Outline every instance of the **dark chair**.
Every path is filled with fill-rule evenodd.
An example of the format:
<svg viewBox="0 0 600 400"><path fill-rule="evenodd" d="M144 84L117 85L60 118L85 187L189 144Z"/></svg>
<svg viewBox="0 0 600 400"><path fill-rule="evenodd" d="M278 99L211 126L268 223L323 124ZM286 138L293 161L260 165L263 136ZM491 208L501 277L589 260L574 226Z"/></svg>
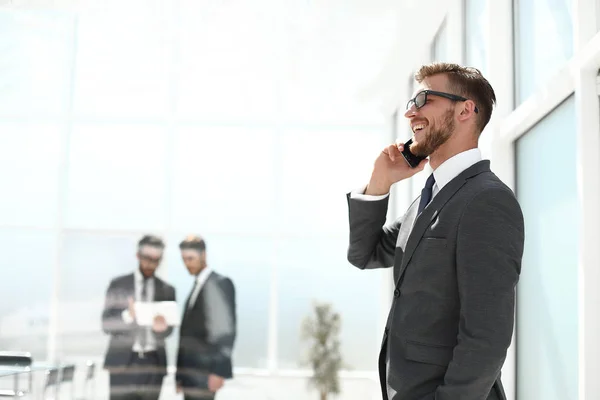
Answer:
<svg viewBox="0 0 600 400"><path fill-rule="evenodd" d="M62 367L62 368L60 380L61 386L66 383L70 384L71 391L71 395L70 396L71 400L74 400L75 394L75 390L74 392L75 387L74 382L75 369L75 365L66 365Z"/></svg>
<svg viewBox="0 0 600 400"><path fill-rule="evenodd" d="M42 399L58 399L59 391L61 380L61 368L53 367L46 370L45 375L45 380L43 389L42 394ZM52 389L54 395L48 398L48 390Z"/></svg>
<svg viewBox="0 0 600 400"><path fill-rule="evenodd" d="M0 397L22 397L27 393L31 393L32 389L32 379L31 368L33 361L31 354L28 352L0 351L0 368L14 370L14 378L13 389L0 389ZM20 390L19 380L20 376L24 373L28 375L28 387L27 391Z"/></svg>
<svg viewBox="0 0 600 400"><path fill-rule="evenodd" d="M86 361L86 374L84 384L84 396L81 400L86 400L94 398L95 382L95 363L91 361Z"/></svg>

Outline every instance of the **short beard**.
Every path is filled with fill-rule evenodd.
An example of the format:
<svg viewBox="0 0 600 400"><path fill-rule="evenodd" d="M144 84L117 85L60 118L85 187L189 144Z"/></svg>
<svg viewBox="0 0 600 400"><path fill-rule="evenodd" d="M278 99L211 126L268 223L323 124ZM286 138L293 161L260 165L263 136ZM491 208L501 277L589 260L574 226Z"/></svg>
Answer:
<svg viewBox="0 0 600 400"><path fill-rule="evenodd" d="M427 157L432 154L449 139L453 132L455 127L454 116L454 109L448 109L441 119L442 123L438 125L438 124L429 125L430 130L426 135L424 140L419 142L413 142L410 147L410 151L414 154L420 157Z"/></svg>

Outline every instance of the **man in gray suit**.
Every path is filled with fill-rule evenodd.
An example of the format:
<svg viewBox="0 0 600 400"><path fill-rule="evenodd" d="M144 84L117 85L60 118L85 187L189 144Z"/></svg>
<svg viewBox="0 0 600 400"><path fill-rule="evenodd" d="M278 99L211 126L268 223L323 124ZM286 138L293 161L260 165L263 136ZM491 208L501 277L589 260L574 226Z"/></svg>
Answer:
<svg viewBox="0 0 600 400"><path fill-rule="evenodd" d="M192 235L187 237L180 245L182 259L188 271L194 278L194 286L186 302L181 323L176 378L177 392L183 391L185 400L211 400L215 398L215 393L223 386L224 380L233 378L232 354L236 336L236 307L235 288L231 279L214 271L208 266L205 241L202 237Z"/></svg>
<svg viewBox="0 0 600 400"><path fill-rule="evenodd" d="M402 155L405 146L401 143L388 146L376 159L370 180L365 189L348 194L350 233L348 260L359 269L393 267L395 287L393 301L386 325L379 360L380 381L384 400L489 400L506 399L499 375L511 340L514 321L515 289L520 272L524 241L524 224L520 207L513 193L490 169L490 161L482 160L477 140L490 119L495 99L493 88L478 70L453 64L437 63L421 67L415 76L421 87L407 105L405 116L409 120L413 133L412 144L407 146L414 155L428 158L412 169ZM385 226L391 185L423 170L428 161L433 169L422 192L401 218Z"/></svg>

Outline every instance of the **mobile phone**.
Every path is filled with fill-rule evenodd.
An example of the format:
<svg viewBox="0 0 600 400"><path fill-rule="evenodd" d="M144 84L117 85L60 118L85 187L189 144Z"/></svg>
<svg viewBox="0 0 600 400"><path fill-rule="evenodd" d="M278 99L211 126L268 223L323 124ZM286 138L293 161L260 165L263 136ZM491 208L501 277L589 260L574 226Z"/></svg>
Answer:
<svg viewBox="0 0 600 400"><path fill-rule="evenodd" d="M404 142L404 147L402 152L401 153L406 161L409 165L412 168L416 168L425 157L418 156L414 154L410 151L410 146L413 141L411 137L405 144Z"/></svg>

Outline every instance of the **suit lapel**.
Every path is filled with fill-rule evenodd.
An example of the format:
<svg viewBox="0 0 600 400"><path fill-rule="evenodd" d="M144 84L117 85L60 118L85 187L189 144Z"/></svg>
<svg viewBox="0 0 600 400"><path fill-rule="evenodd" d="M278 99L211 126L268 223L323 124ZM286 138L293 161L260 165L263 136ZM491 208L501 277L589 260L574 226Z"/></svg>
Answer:
<svg viewBox="0 0 600 400"><path fill-rule="evenodd" d="M135 298L135 274L133 273L131 274L130 274L125 282L126 286L124 289L128 292Z"/></svg>
<svg viewBox="0 0 600 400"><path fill-rule="evenodd" d="M154 286L153 301L158 301L162 300L163 296L163 288L162 281L158 277L154 276ZM127 289L132 295L135 299L136 294L135 291L135 273L133 273L128 276L126 283L127 285Z"/></svg>
<svg viewBox="0 0 600 400"><path fill-rule="evenodd" d="M188 299L186 303L186 308L185 312L187 313L189 311L193 310L196 306L201 297L205 287L208 283L214 273L211 270L209 274L202 284L202 286L198 292L196 297L194 298L196 299L191 299L192 294L193 295L194 290L193 288L188 297Z"/></svg>
<svg viewBox="0 0 600 400"><path fill-rule="evenodd" d="M402 259L400 270L396 283L396 288L401 281L407 266L411 259L414 252L427 229L436 218L443 207L470 178L483 172L490 170L489 166L490 164L489 160L485 160L479 162L468 168L442 188L417 218L409 235Z"/></svg>
<svg viewBox="0 0 600 400"><path fill-rule="evenodd" d="M154 277L154 286L153 301L161 301L163 298L163 286L161 281L155 276Z"/></svg>

